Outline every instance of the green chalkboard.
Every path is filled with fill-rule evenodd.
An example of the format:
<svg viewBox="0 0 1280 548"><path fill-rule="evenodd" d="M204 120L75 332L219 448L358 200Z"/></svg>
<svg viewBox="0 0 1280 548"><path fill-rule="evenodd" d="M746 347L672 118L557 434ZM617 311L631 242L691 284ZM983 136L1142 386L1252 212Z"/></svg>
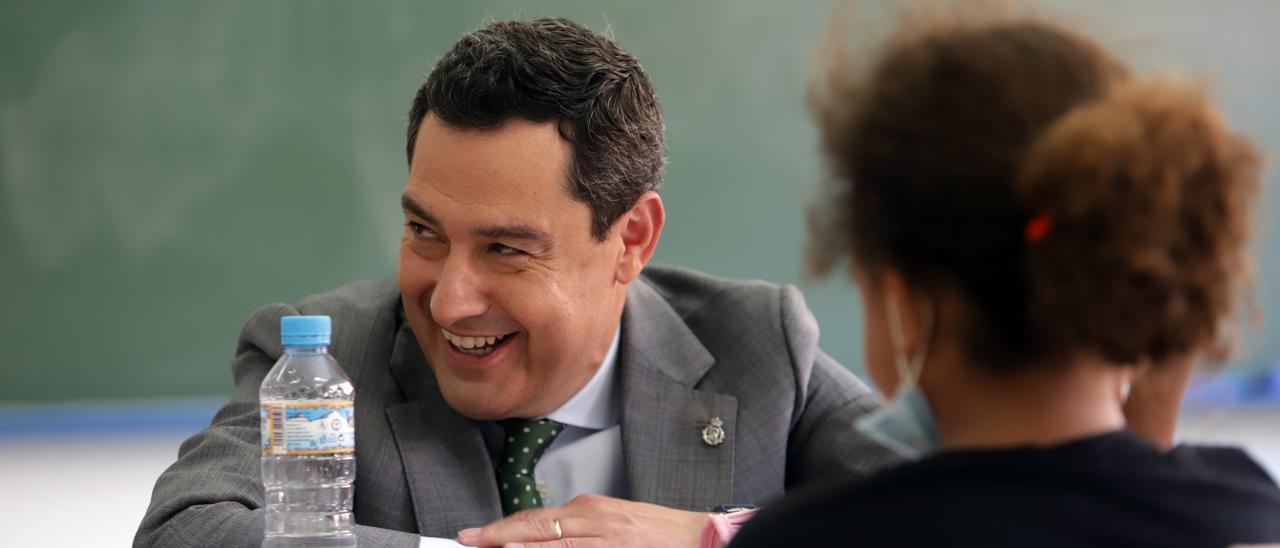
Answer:
<svg viewBox="0 0 1280 548"><path fill-rule="evenodd" d="M669 164L664 191L670 220L657 259L734 277L798 281L804 226L802 208L822 175L803 101L804 82L832 2L699 1L645 2L174 2L163 0L121 0L113 2L0 2L0 402L218 394L230 391L229 363L240 324L259 304L296 299L359 278L386 278L393 273L400 218L397 199L405 178L403 131L410 96L439 56L462 34L493 19L560 15L612 35L647 66L666 114ZM1280 75L1271 57L1280 41L1267 22L1280 21L1280 7L1267 1L1208 3L1055 2L1066 13L1109 12L1157 39L1137 56L1144 63L1172 62L1221 76L1220 95L1231 117L1273 149L1280 136L1274 105ZM860 340L855 295L842 279L805 289L824 329L824 347L858 371ZM1271 226L1257 299L1264 314L1280 310L1275 228ZM1280 330L1266 323L1241 363L1255 366L1280 355ZM886 10L864 11L871 21Z"/></svg>

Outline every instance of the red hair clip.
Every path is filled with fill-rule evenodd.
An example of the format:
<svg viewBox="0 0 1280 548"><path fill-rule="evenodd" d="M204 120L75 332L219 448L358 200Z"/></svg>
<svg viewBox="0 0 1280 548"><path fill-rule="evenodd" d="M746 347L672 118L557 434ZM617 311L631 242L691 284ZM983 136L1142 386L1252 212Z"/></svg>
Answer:
<svg viewBox="0 0 1280 548"><path fill-rule="evenodd" d="M1041 212L1030 219L1027 223L1024 230L1024 238L1028 244L1035 244L1046 236L1052 228L1052 216L1046 212Z"/></svg>

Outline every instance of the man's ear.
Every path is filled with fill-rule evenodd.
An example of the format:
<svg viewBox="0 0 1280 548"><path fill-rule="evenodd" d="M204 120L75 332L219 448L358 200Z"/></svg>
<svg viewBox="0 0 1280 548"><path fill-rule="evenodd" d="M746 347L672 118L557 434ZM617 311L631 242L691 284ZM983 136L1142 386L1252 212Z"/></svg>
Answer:
<svg viewBox="0 0 1280 548"><path fill-rule="evenodd" d="M622 284L627 284L637 277L655 252L665 220L665 210L660 197L656 192L650 191L640 197L632 208L625 213L617 222L614 229L623 246L618 262L614 280Z"/></svg>

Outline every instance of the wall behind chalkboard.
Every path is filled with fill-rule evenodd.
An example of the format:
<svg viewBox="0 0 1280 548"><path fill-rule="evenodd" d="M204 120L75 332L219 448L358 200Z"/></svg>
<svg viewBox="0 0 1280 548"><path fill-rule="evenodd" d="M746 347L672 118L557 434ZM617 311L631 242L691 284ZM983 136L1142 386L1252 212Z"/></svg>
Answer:
<svg viewBox="0 0 1280 548"><path fill-rule="evenodd" d="M822 173L802 99L815 42L831 11L831 3L710 0L695 2L300 2L185 2L122 0L114 2L0 2L0 402L223 394L231 385L227 367L240 324L255 307L270 301L290 301L358 278L385 278L393 273L399 226L398 195L404 180L403 131L410 95L436 60L460 35L493 19L562 15L611 34L650 71L666 113L670 162L664 189L670 220L657 259L734 277L797 281L804 234L802 209ZM1178 66L1219 77L1215 93L1233 122L1259 139L1273 158L1280 157L1280 66L1272 57L1280 48L1280 5L1263 0L1205 3L1061 1L1051 3L1056 10L1135 40L1131 57L1143 67ZM861 371L856 295L842 280L805 288L824 331L824 348L856 371ZM1258 306L1265 316L1280 314L1280 227L1269 221L1260 248ZM1280 322L1270 321L1251 334L1239 367L1264 367L1280 358ZM1280 205L1280 192L1269 192L1262 207L1266 218ZM888 11L874 5L863 15L872 22Z"/></svg>

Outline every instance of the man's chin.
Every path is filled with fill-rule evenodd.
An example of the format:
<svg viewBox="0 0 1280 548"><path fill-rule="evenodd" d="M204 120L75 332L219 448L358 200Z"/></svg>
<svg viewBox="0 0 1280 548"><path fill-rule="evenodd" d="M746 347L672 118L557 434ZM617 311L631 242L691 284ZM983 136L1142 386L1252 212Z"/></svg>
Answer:
<svg viewBox="0 0 1280 548"><path fill-rule="evenodd" d="M512 406L499 397L494 396L491 392L473 390L449 386L448 382L441 382L441 393L450 407L460 414L474 420L492 421L512 417Z"/></svg>
<svg viewBox="0 0 1280 548"><path fill-rule="evenodd" d="M504 395L504 381L508 381L510 376L505 374L492 378L488 375L464 368L460 370L446 358L432 361L432 368L439 391L452 409L469 418L480 420L494 420L508 417L514 405L512 398Z"/></svg>

